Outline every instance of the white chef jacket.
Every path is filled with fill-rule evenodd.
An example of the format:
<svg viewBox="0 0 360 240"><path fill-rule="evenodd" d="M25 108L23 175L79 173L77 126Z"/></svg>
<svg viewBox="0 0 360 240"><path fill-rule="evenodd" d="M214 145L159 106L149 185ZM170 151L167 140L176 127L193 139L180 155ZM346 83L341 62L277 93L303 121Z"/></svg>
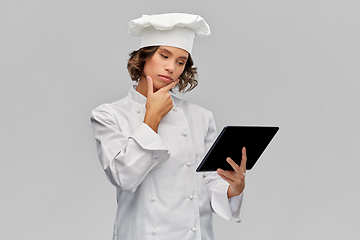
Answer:
<svg viewBox="0 0 360 240"><path fill-rule="evenodd" d="M212 113L196 105L172 96L174 107L160 122L157 133L144 123L146 97L137 92L134 85L126 97L110 104L104 104L93 110L91 120L94 129L99 158L105 172L109 180L117 189L117 210L114 228L114 240L180 239L184 240L201 239L214 239L212 224L212 211L226 219L240 222L242 211L243 194L228 199L227 195L228 183L219 177L216 172L196 173L196 169L217 136L215 124Z"/></svg>

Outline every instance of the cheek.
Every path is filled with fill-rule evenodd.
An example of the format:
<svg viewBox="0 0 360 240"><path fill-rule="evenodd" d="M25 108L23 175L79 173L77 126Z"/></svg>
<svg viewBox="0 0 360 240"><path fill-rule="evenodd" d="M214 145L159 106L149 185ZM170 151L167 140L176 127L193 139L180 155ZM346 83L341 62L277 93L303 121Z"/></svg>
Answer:
<svg viewBox="0 0 360 240"><path fill-rule="evenodd" d="M177 71L177 77L181 77L179 76L184 72L185 68L186 67L182 67L178 69L180 70Z"/></svg>
<svg viewBox="0 0 360 240"><path fill-rule="evenodd" d="M151 63L152 62L149 61L145 62L145 64L143 70L143 74L146 76L151 74L151 69L153 68Z"/></svg>
<svg viewBox="0 0 360 240"><path fill-rule="evenodd" d="M145 62L144 67L144 71L147 70L147 71L151 71L151 69L153 69L157 64L157 60L155 55L153 56Z"/></svg>

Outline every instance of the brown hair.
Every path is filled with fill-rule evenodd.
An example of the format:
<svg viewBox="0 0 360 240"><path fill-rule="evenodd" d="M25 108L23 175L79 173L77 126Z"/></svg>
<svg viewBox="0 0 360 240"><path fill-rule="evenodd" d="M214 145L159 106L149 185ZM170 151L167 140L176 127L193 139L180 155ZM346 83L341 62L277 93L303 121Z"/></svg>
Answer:
<svg viewBox="0 0 360 240"><path fill-rule="evenodd" d="M143 69L146 61L152 57L157 50L158 50L159 46L150 46L148 47L144 47L140 49L129 54L130 57L128 61L127 68L129 73L132 80L138 82L143 75ZM179 83L175 86L179 91L186 92L190 91L196 87L198 83L196 79L197 75L197 68L193 66L193 61L189 53L188 61L187 59L183 73L179 76Z"/></svg>

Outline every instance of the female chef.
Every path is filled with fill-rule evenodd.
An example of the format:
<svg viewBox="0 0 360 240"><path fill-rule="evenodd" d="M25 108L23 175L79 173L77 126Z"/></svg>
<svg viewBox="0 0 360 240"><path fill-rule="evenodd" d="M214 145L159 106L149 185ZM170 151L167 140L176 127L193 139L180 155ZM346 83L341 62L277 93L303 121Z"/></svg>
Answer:
<svg viewBox="0 0 360 240"><path fill-rule="evenodd" d="M190 90L198 84L195 79L196 71L191 56L194 37L210 35L210 29L204 19L195 14L168 14L145 16L129 22L130 33L134 36L142 36L140 49L130 54L128 68L131 78L138 83L129 90L125 98L109 104L104 104L93 110L91 120L94 129L99 158L108 179L117 188L117 210L114 228L114 240L175 239L214 239L212 224L212 213L214 212L226 219L240 222L243 204L243 191L245 187L246 153L244 147L242 163L240 167L229 158L227 160L234 171L224 171L220 169L216 172L198 173L194 171L217 136L214 119L211 112L191 103L177 98L168 92L177 87L181 91Z"/></svg>

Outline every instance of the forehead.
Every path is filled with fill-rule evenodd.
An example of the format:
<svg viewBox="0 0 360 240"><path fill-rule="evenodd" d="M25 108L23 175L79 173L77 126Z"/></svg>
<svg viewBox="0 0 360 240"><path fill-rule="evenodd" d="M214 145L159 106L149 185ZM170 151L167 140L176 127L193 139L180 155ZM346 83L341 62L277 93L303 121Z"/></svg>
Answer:
<svg viewBox="0 0 360 240"><path fill-rule="evenodd" d="M185 50L180 48L168 46L160 46L158 50L160 51L167 52L167 53L175 56L178 57L187 59L189 55L189 53Z"/></svg>

